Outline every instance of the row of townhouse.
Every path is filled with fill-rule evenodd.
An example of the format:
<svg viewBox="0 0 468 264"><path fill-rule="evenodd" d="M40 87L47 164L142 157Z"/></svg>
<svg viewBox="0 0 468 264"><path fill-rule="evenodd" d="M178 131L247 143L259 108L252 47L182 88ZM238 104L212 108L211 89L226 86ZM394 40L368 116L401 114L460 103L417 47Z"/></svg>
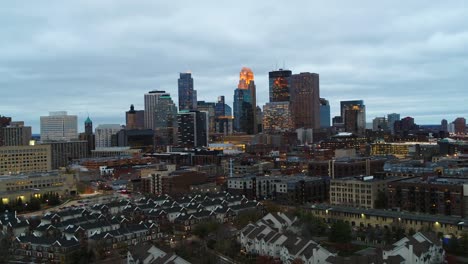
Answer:
<svg viewBox="0 0 468 264"><path fill-rule="evenodd" d="M284 233L285 230L292 226L296 219L281 213L270 213L253 224L249 224L240 231L239 238L242 249L245 253L268 256L275 258L285 263L291 263L298 259L307 264L324 263L327 258L335 255L313 241L302 238L298 236Z"/></svg>
<svg viewBox="0 0 468 264"><path fill-rule="evenodd" d="M411 264L415 263L422 264L435 264L444 263L445 259L445 253L440 240L434 233L422 232L418 232L411 236L405 237L386 248L372 249L366 252L366 254L347 257L335 256L331 256L327 258L325 263L335 264L350 263L359 263L390 264L394 263L405 264Z"/></svg>

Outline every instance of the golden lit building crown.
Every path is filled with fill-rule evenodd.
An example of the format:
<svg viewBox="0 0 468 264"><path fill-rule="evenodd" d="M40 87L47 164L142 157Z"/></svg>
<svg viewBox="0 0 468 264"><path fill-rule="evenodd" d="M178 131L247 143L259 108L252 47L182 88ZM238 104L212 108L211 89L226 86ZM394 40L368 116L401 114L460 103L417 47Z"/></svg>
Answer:
<svg viewBox="0 0 468 264"><path fill-rule="evenodd" d="M251 81L254 80L254 75L251 69L246 67L243 67L241 70L239 80L238 88L241 89L248 89L248 87Z"/></svg>

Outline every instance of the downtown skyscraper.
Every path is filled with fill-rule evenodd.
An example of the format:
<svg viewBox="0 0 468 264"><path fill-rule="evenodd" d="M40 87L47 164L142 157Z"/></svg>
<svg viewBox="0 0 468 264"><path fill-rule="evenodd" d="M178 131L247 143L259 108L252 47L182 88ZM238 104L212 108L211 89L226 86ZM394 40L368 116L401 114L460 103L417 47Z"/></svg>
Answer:
<svg viewBox="0 0 468 264"><path fill-rule="evenodd" d="M290 96L290 88L292 71L280 69L276 71L269 72L269 94L270 102L265 105L263 110L263 131L272 133L284 131L290 131L294 129L294 124L291 111Z"/></svg>
<svg viewBox="0 0 468 264"><path fill-rule="evenodd" d="M179 111L186 110L196 110L197 108L197 93L195 89L194 91L194 82L191 73L180 73L180 77L178 80L178 97Z"/></svg>
<svg viewBox="0 0 468 264"><path fill-rule="evenodd" d="M295 128L311 128L316 129L320 128L320 98L319 79L319 75L315 73L304 72L299 74L294 74L291 76L290 95L291 112Z"/></svg>
<svg viewBox="0 0 468 264"><path fill-rule="evenodd" d="M156 134L157 144L167 144L172 145L175 141L177 131L177 109L169 93L162 91L154 90L144 95L144 101L145 105L144 118L145 128L154 130Z"/></svg>
<svg viewBox="0 0 468 264"><path fill-rule="evenodd" d="M234 109L234 130L238 132L244 132L248 134L257 134L256 107L256 87L254 81L254 75L251 69L243 66L239 75L239 83L237 89L235 89L234 96L233 111Z"/></svg>

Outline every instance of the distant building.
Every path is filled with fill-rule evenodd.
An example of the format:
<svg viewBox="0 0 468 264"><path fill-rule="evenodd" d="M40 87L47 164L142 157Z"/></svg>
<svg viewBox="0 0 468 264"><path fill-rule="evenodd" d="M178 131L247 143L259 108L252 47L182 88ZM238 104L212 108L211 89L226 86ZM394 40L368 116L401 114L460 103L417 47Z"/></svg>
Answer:
<svg viewBox="0 0 468 264"><path fill-rule="evenodd" d="M249 68L245 67L240 71L239 83L237 88L234 92L233 108L234 112L234 130L238 132L243 132L249 134L257 134L256 105L256 87L254 81L254 76L252 70Z"/></svg>
<svg viewBox="0 0 468 264"><path fill-rule="evenodd" d="M130 106L130 110L126 112L126 129L143 129L144 127L144 110L135 110L133 104Z"/></svg>
<svg viewBox="0 0 468 264"><path fill-rule="evenodd" d="M355 100L351 101L340 101L342 117L344 122L344 128L346 132L354 133L360 135L364 135L366 127L366 115L365 106L363 100Z"/></svg>
<svg viewBox="0 0 468 264"><path fill-rule="evenodd" d="M155 131L150 129L124 129L126 130L121 130L116 134L117 140L117 147L125 147L127 146L133 148L138 148L140 149L148 147L152 150L152 148L155 144Z"/></svg>
<svg viewBox="0 0 468 264"><path fill-rule="evenodd" d="M208 123L207 116L206 112L203 112L191 110L192 111L180 111L177 116L178 131L177 134L178 141L178 145L183 147L190 148L208 146Z"/></svg>
<svg viewBox="0 0 468 264"><path fill-rule="evenodd" d="M51 169L54 170L64 167L68 166L73 160L77 160L89 157L88 148L88 141L54 141L52 142L44 142L43 145L49 145L51 148Z"/></svg>
<svg viewBox="0 0 468 264"><path fill-rule="evenodd" d="M394 133L397 134L404 135L409 133L410 132L418 129L418 126L415 124L414 119L415 118L410 117L406 117L398 121L395 121L394 126Z"/></svg>
<svg viewBox="0 0 468 264"><path fill-rule="evenodd" d="M315 73L304 72L299 74L293 74L290 78L290 94L291 112L295 128L306 128L320 129L320 98L319 79L319 75Z"/></svg>
<svg viewBox="0 0 468 264"><path fill-rule="evenodd" d="M440 130L444 132L448 132L448 121L446 119L442 119L441 122L441 128Z"/></svg>
<svg viewBox="0 0 468 264"><path fill-rule="evenodd" d="M197 101L197 110L199 111L206 112L208 117L208 125L210 133L214 133L215 131L215 109L216 103L213 102Z"/></svg>
<svg viewBox="0 0 468 264"><path fill-rule="evenodd" d="M112 147L112 136L117 134L122 128L119 124L102 124L95 128L95 143L96 149L99 148L103 148Z"/></svg>
<svg viewBox="0 0 468 264"><path fill-rule="evenodd" d="M154 127L156 140L155 141L155 146L162 146L173 145L176 143L177 129L177 108L172 99L169 93L160 96L158 101L155 107L155 118Z"/></svg>
<svg viewBox="0 0 468 264"><path fill-rule="evenodd" d="M144 103L145 107L144 114L144 127L147 129L151 129L155 130L156 128L157 116L156 116L160 99L161 97L165 97L169 96L170 98L170 94L165 92L165 91L154 90L149 92L144 95Z"/></svg>
<svg viewBox="0 0 468 264"><path fill-rule="evenodd" d="M225 97L223 96L219 96L218 99L217 103L215 105L215 133L217 133L227 135L231 135L233 132L233 119L232 112L230 108L226 103L225 105Z"/></svg>
<svg viewBox="0 0 468 264"><path fill-rule="evenodd" d="M263 128L264 132L270 133L290 131L294 129L294 124L290 109L290 102L287 101L283 102L272 102L266 103L263 109Z"/></svg>
<svg viewBox="0 0 468 264"><path fill-rule="evenodd" d="M292 71L288 70L278 69L280 70L269 72L269 102L290 102L290 88Z"/></svg>
<svg viewBox="0 0 468 264"><path fill-rule="evenodd" d="M400 121L400 114L394 113L392 113L387 115L388 125L389 128L393 135L394 131L394 124L396 121Z"/></svg>
<svg viewBox="0 0 468 264"><path fill-rule="evenodd" d="M24 122L11 122L9 126L4 127L0 127L0 138L2 139L0 142L0 146L27 146L32 137L32 131L30 126L24 126Z"/></svg>
<svg viewBox="0 0 468 264"><path fill-rule="evenodd" d="M464 135L466 132L466 119L462 117L458 117L453 121L454 127L454 132L455 134L459 134Z"/></svg>
<svg viewBox="0 0 468 264"><path fill-rule="evenodd" d="M41 141L68 140L73 140L78 138L78 132L77 115L67 115L67 111L60 111L58 112L50 112L48 116L41 116L40 121Z"/></svg>
<svg viewBox="0 0 468 264"><path fill-rule="evenodd" d="M330 121L331 123L331 117L330 106L329 101L324 98L320 98L320 127L323 128L327 128L331 126Z"/></svg>
<svg viewBox="0 0 468 264"><path fill-rule="evenodd" d="M375 131L387 131L388 129L388 123L386 118L384 117L377 117L373 119L373 126L372 130Z"/></svg>
<svg viewBox="0 0 468 264"><path fill-rule="evenodd" d="M194 91L194 82L191 73L180 73L180 77L178 80L178 95L179 111L186 110L196 110L197 108L197 93L195 89Z"/></svg>
<svg viewBox="0 0 468 264"><path fill-rule="evenodd" d="M96 149L95 148L95 137L93 131L93 125L91 120L88 116L84 123L85 131L85 132L80 134L79 136L79 140L82 140L87 141L88 155L90 155L92 150Z"/></svg>
<svg viewBox="0 0 468 264"><path fill-rule="evenodd" d="M47 145L36 145L32 146L8 146L0 147L0 174L13 174L35 172L45 172L51 170L51 147Z"/></svg>

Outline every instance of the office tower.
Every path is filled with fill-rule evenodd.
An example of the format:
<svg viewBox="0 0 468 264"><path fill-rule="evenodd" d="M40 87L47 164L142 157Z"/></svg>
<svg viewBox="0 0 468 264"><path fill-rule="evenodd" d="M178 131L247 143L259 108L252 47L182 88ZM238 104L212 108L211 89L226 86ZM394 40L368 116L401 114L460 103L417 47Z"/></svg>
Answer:
<svg viewBox="0 0 468 264"><path fill-rule="evenodd" d="M226 103L225 105L225 97L223 96L219 96L216 104L215 105L215 132L220 134L227 135L231 135L233 132L233 119L231 109Z"/></svg>
<svg viewBox="0 0 468 264"><path fill-rule="evenodd" d="M96 149L95 148L95 137L93 133L93 125L91 120L88 115L88 117L84 122L85 131L84 133L80 133L79 138L80 141L86 141L87 143L87 155L90 155L92 150Z"/></svg>
<svg viewBox="0 0 468 264"><path fill-rule="evenodd" d="M342 128L344 125L343 121L343 117L341 116L335 116L334 118L333 116L332 123L333 127L340 128Z"/></svg>
<svg viewBox="0 0 468 264"><path fill-rule="evenodd" d="M244 132L248 134L257 134L256 117L256 87L254 81L254 75L251 69L246 67L242 67L240 74L238 87L239 88L235 89L234 96L233 108L234 112L234 129L238 132Z"/></svg>
<svg viewBox="0 0 468 264"><path fill-rule="evenodd" d="M24 126L24 122L20 121L21 122L10 122L10 125L5 127L0 127L0 137L3 139L0 142L0 146L27 146L32 137L32 130L30 126Z"/></svg>
<svg viewBox="0 0 468 264"><path fill-rule="evenodd" d="M48 116L41 116L40 121L41 141L52 141L69 140L73 140L78 138L77 119L77 115L67 115L67 111L60 111L56 112L50 112Z"/></svg>
<svg viewBox="0 0 468 264"><path fill-rule="evenodd" d="M259 133L263 132L263 112L261 108L257 104L256 109L257 109L256 112L257 128L257 133Z"/></svg>
<svg viewBox="0 0 468 264"><path fill-rule="evenodd" d="M389 128L392 133L393 134L395 130L394 129L394 124L395 122L400 120L400 114L394 113L392 113L387 115L388 125Z"/></svg>
<svg viewBox="0 0 468 264"><path fill-rule="evenodd" d="M263 131L269 133L281 132L285 132L294 130L294 125L290 109L290 102L270 102L266 103L263 109Z"/></svg>
<svg viewBox="0 0 468 264"><path fill-rule="evenodd" d="M320 128L320 106L319 83L319 75L315 73L304 72L299 74L293 74L290 78L290 101L293 120L295 128L309 128L316 129Z"/></svg>
<svg viewBox="0 0 468 264"><path fill-rule="evenodd" d="M177 108L174 103L169 93L167 93L160 96L158 101L155 107L155 119L154 128L156 140L155 144L158 146L162 146L173 145L176 143L177 129Z"/></svg>
<svg viewBox="0 0 468 264"><path fill-rule="evenodd" d="M112 147L112 136L117 134L121 129L121 126L118 124L102 124L98 126L97 126L95 130L95 145L96 149L101 148Z"/></svg>
<svg viewBox="0 0 468 264"><path fill-rule="evenodd" d="M417 129L419 127L415 124L414 119L415 118L410 117L406 117L398 121L395 121L394 126L394 133L397 134L405 134L409 132Z"/></svg>
<svg viewBox="0 0 468 264"><path fill-rule="evenodd" d="M386 118L387 117L377 117L373 119L373 131L387 131L388 129L388 122Z"/></svg>
<svg viewBox="0 0 468 264"><path fill-rule="evenodd" d="M354 100L350 101L342 101L340 102L342 118L343 118L345 131L359 135L364 135L366 127L366 123L365 106L363 100Z"/></svg>
<svg viewBox="0 0 468 264"><path fill-rule="evenodd" d="M293 73L289 70L278 69L280 70L269 72L269 94L270 102L283 102L290 101L290 79L292 74Z"/></svg>
<svg viewBox="0 0 468 264"><path fill-rule="evenodd" d="M130 130L131 129L143 129L144 127L144 110L136 110L135 111L134 106L133 103L130 107L130 110L126 112L126 129Z"/></svg>
<svg viewBox="0 0 468 264"><path fill-rule="evenodd" d="M455 134L459 134L464 135L466 132L466 119L462 117L457 117L453 122L454 126L454 130Z"/></svg>
<svg viewBox="0 0 468 264"><path fill-rule="evenodd" d="M197 101L197 110L200 111L206 112L208 114L208 118L209 128L210 133L214 133L215 131L215 109L216 103L213 102Z"/></svg>
<svg viewBox="0 0 468 264"><path fill-rule="evenodd" d="M160 97L170 95L164 91L162 91L154 90L149 92L144 95L144 103L145 107L144 114L144 127L147 129L151 129L155 130L156 126L155 127L156 115L156 110L159 100Z"/></svg>
<svg viewBox="0 0 468 264"><path fill-rule="evenodd" d="M1 128L6 127L9 125L12 119L11 117L7 117L0 115L0 146L3 146L4 144L4 137L1 131Z"/></svg>
<svg viewBox="0 0 468 264"><path fill-rule="evenodd" d="M0 147L0 175L15 174L31 172L45 172L51 170L51 147L48 145L35 145L31 146L6 146Z"/></svg>
<svg viewBox="0 0 468 264"><path fill-rule="evenodd" d="M194 110L183 110L178 113L177 118L178 129L177 133L178 145L187 148L202 147L208 145L208 128L207 113Z"/></svg>
<svg viewBox="0 0 468 264"><path fill-rule="evenodd" d="M448 132L448 121L446 119L442 119L441 122L441 131L446 132Z"/></svg>
<svg viewBox="0 0 468 264"><path fill-rule="evenodd" d="M329 101L324 98L320 98L320 127L323 128L327 128L331 126L330 124L331 118L331 114Z"/></svg>
<svg viewBox="0 0 468 264"><path fill-rule="evenodd" d="M178 80L178 95L179 111L184 110L196 110L197 104L197 94L195 89L194 91L194 84L193 79L191 75L191 73L180 73L180 77Z"/></svg>

